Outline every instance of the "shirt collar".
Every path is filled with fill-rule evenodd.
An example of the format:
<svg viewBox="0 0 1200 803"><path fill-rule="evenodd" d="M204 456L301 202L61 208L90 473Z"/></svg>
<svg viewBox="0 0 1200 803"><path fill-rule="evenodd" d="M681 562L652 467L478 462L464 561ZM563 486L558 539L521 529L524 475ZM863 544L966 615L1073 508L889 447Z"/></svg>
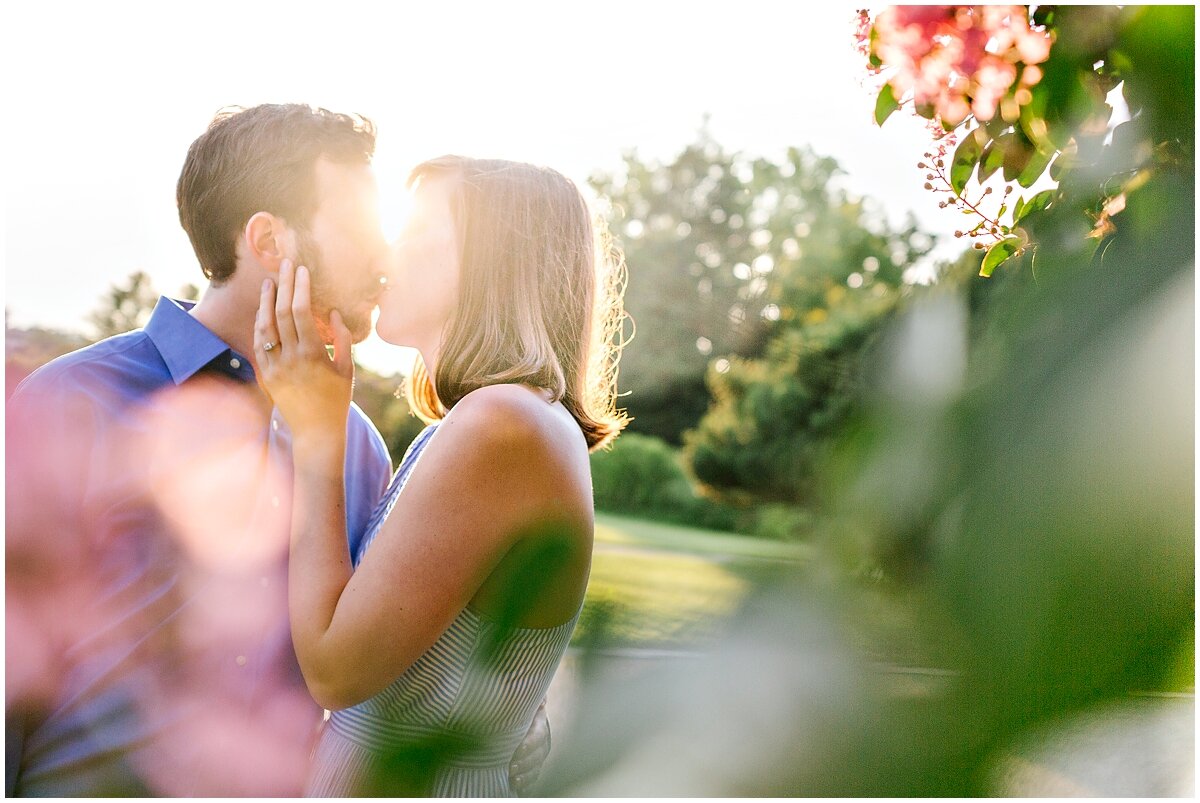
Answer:
<svg viewBox="0 0 1200 803"><path fill-rule="evenodd" d="M189 313L195 302L177 300L162 296L158 301L149 321L144 330L154 344L166 364L174 382L179 385L219 358L224 358L223 363L226 372L246 381L253 381L254 375L249 361L237 353L226 343ZM227 354L240 363L237 370L229 371Z"/></svg>

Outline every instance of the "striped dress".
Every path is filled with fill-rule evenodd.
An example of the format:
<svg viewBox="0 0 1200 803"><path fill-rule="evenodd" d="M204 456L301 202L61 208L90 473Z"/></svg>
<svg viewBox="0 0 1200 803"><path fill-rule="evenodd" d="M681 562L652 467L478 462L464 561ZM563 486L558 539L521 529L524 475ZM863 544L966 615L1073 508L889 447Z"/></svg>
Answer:
<svg viewBox="0 0 1200 803"><path fill-rule="evenodd" d="M355 706L331 713L317 745L306 791L307 796L437 796L460 797L512 796L508 768L512 755L522 741L562 657L580 613L558 627L543 629L505 628L466 607L439 638L406 672L379 694ZM436 431L436 424L425 428L409 449L370 522L354 561L357 567L397 500L420 455Z"/></svg>

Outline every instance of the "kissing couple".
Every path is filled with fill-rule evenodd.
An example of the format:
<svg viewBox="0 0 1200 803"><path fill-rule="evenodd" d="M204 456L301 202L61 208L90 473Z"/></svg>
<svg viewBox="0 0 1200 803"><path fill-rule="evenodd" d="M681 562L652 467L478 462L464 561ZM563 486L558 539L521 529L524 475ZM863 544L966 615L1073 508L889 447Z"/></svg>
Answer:
<svg viewBox="0 0 1200 803"><path fill-rule="evenodd" d="M23 381L7 405L8 793L19 795L376 795L509 796L529 791L550 749L543 700L582 611L592 555L593 513L589 452L612 442L626 422L615 404L624 268L576 185L552 169L508 161L442 156L411 170L412 210L397 241L386 242L379 220L371 121L291 103L221 111L190 148L177 184L178 214L210 286L197 304L161 297L146 326L59 357ZM410 409L426 424L394 471L381 434L352 401L352 345L368 336L375 307L380 338L419 354L404 387Z"/></svg>

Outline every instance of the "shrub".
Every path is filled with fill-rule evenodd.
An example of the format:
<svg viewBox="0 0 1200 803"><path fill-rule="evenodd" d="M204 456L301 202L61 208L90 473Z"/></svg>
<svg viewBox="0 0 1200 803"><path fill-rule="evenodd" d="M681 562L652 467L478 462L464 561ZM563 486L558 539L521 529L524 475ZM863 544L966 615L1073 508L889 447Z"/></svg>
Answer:
<svg viewBox="0 0 1200 803"><path fill-rule="evenodd" d="M759 506L755 514L753 534L758 537L780 541L796 541L807 540L816 526L816 520L813 512L808 509L786 504L771 503Z"/></svg>
<svg viewBox="0 0 1200 803"><path fill-rule="evenodd" d="M738 529L746 514L698 495L683 467L679 453L662 440L632 432L626 432L616 441L611 449L594 453L591 459L594 498L597 509L673 522L708 529L732 530Z"/></svg>

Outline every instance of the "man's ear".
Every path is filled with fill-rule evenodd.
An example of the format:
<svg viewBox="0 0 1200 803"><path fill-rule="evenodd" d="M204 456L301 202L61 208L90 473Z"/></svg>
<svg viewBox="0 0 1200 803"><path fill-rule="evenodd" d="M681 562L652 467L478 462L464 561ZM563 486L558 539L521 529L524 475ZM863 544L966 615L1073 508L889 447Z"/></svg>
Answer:
<svg viewBox="0 0 1200 803"><path fill-rule="evenodd" d="M270 213L257 211L247 222L243 232L243 241L251 257L261 264L266 270L277 273L283 259L291 254L291 232L282 219Z"/></svg>

